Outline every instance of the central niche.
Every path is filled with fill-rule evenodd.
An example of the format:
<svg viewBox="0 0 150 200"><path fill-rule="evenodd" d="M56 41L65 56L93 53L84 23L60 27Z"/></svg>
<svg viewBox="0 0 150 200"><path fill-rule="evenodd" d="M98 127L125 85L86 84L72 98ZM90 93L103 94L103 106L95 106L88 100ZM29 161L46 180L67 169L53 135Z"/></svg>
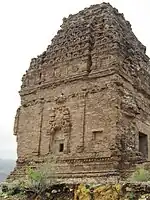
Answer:
<svg viewBox="0 0 150 200"><path fill-rule="evenodd" d="M50 153L54 154L65 153L69 153L70 151L70 140L71 128L70 113L69 109L65 106L59 106L54 108L51 110L50 123L49 121L50 127L49 131L50 137L49 149Z"/></svg>
<svg viewBox="0 0 150 200"><path fill-rule="evenodd" d="M52 153L57 154L63 152L64 152L65 148L66 150L65 141L65 135L63 131L59 130L55 132L53 136L52 143L52 148L51 149Z"/></svg>

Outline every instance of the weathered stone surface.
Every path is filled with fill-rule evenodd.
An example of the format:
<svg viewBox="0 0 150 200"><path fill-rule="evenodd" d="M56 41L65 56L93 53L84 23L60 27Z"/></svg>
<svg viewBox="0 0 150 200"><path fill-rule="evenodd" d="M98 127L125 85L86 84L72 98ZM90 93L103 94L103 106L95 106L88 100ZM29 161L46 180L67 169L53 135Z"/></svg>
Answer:
<svg viewBox="0 0 150 200"><path fill-rule="evenodd" d="M22 79L22 85L20 93L21 99L21 105L17 112L15 120L14 133L16 135L18 143L18 156L17 167L13 174L22 176L25 172L24 168L27 163L34 166L47 162L50 156L56 156L57 161L56 166L57 176L63 178L67 182L75 180L79 183L82 178L86 178L90 182L98 181L107 177L117 179L124 170L131 167L134 163L138 163L150 158L149 144L150 116L150 70L149 58L145 53L146 49L135 36L132 31L130 23L124 19L123 15L118 13L117 9L113 8L110 4L104 3L98 5L94 5L64 19L61 28L48 47L46 51L36 58L32 58L30 66L26 73Z"/></svg>

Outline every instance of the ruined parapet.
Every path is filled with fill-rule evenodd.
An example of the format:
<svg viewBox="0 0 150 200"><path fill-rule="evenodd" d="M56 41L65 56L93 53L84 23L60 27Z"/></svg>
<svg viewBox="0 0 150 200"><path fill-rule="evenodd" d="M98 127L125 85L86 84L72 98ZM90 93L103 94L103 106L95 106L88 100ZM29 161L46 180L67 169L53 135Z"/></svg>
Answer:
<svg viewBox="0 0 150 200"><path fill-rule="evenodd" d="M36 167L48 162L49 157L55 156L57 161L56 166L58 177L68 181L76 180L80 181L83 178L87 177L89 182L94 180L98 181L102 178L112 177L117 180L125 167L129 168L150 158L149 147L149 114L150 110L149 93L150 82L149 65L149 57L145 54L146 48L138 40L133 33L129 22L125 20L123 14L119 14L117 10L107 3L94 5L64 19L61 28L48 47L46 51L36 58L32 59L30 66L22 80L22 85L20 93L21 99L21 106L18 110L16 115L14 131L17 136L18 146L18 160L17 169L22 169L26 162Z"/></svg>

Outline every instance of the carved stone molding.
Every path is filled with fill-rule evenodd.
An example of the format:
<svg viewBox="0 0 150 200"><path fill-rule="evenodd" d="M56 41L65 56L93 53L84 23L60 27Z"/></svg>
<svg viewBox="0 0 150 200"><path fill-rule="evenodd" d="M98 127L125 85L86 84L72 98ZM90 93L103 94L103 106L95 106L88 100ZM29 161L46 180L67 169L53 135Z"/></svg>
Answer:
<svg viewBox="0 0 150 200"><path fill-rule="evenodd" d="M56 98L55 99L56 104L63 104L66 100L66 98L62 92L61 95Z"/></svg>
<svg viewBox="0 0 150 200"><path fill-rule="evenodd" d="M51 112L49 123L49 128L47 132L50 137L50 142L49 147L50 153L52 150L52 146L55 135L57 131L61 131L61 133L64 137L64 153L68 153L70 150L69 143L71 131L72 123L71 124L70 109L65 106L59 106L52 109Z"/></svg>

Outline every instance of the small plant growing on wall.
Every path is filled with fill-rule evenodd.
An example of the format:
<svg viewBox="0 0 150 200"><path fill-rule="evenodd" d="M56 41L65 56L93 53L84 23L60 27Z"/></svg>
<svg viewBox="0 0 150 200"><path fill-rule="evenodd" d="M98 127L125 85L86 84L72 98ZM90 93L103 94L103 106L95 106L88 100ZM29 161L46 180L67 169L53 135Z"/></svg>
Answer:
<svg viewBox="0 0 150 200"><path fill-rule="evenodd" d="M131 200L135 200L135 194L132 192L131 191L128 195L128 199Z"/></svg>

